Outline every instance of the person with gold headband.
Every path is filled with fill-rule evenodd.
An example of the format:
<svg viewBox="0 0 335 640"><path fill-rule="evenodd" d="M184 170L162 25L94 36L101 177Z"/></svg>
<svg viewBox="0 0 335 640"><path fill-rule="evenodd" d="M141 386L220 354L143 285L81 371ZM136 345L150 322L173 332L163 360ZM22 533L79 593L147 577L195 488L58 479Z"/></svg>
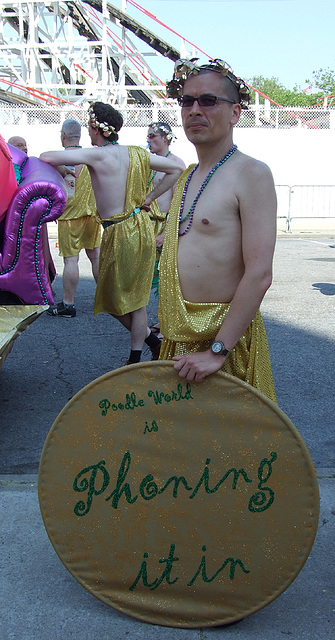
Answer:
<svg viewBox="0 0 335 640"><path fill-rule="evenodd" d="M148 151L139 147L118 145L118 135L123 123L122 114L111 106L97 101L89 109L89 120L88 127L92 148L45 152L41 154L40 159L53 165L67 164L71 165L86 164L89 170L96 201L98 216L104 230L101 244L98 281L95 297L94 315L105 312L117 318L130 332L130 353L127 364L131 364L140 361L144 341L151 350L153 360L158 358L161 341L148 329L146 306L149 300L154 265L155 243L152 224L149 217L150 204L173 185L181 174L181 170L177 163L169 158L150 155ZM150 168L165 173L163 178L150 194L146 195Z"/></svg>
<svg viewBox="0 0 335 640"><path fill-rule="evenodd" d="M63 300L49 307L47 314L54 317L75 317L77 312L74 303L75 292L79 279L79 255L83 248L91 263L92 273L96 283L98 278L99 258L99 253L101 241L101 226L96 218L96 204L89 173L86 165L76 165L73 195L68 198L65 210L58 220L58 233L59 255L63 257L64 264L63 275ZM81 126L79 122L73 119L68 119L63 122L61 133L61 141L63 148L69 152L71 149L80 148Z"/></svg>
<svg viewBox="0 0 335 640"><path fill-rule="evenodd" d="M150 210L150 218L153 224L156 243L156 257L152 287L158 296L159 261L163 243L166 221L168 215L168 211L173 197L174 186L152 203ZM162 121L151 123L148 128L147 141L150 152L160 156L170 157L178 162L183 170L186 168L183 160L171 152L170 146L173 139L176 138L169 124ZM148 185L148 193L160 182L164 174L156 171L150 170ZM159 323L152 326L150 329L160 335Z"/></svg>
<svg viewBox="0 0 335 640"><path fill-rule="evenodd" d="M207 376L220 369L249 383L276 402L267 338L259 308L272 279L272 266L276 235L276 195L271 171L265 164L240 152L233 142L233 127L238 123L242 109L248 107L249 91L244 82L236 76L225 62L217 59L200 66L194 60L177 60L173 80L166 86L170 97L177 98L181 108L182 123L186 135L196 148L199 163L188 168L178 181L169 213L160 265L159 319L163 340L159 359L173 359L179 376L190 381L201 382Z"/></svg>
<svg viewBox="0 0 335 640"><path fill-rule="evenodd" d="M177 162L183 170L186 168L183 160L171 152L170 146L172 141L176 136L173 133L169 124L164 122L154 122L148 126L147 141L150 152L160 156L169 157ZM152 204L150 212L150 217L153 223L156 240L156 247L161 248L163 244L163 240L166 221L167 216L173 195L174 187L172 187L156 200ZM162 178L164 174L151 170L149 175L148 186L149 193Z"/></svg>

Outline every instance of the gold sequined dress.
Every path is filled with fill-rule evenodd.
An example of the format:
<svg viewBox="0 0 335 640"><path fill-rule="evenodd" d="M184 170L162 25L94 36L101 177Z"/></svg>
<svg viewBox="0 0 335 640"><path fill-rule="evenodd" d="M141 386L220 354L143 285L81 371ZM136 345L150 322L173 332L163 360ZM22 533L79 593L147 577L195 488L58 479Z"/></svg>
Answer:
<svg viewBox="0 0 335 640"><path fill-rule="evenodd" d="M164 231L166 224L166 219L169 212L161 212L158 203L156 199L151 205L150 216L151 221L153 225L155 238L159 235ZM153 187L148 189L149 194Z"/></svg>
<svg viewBox="0 0 335 640"><path fill-rule="evenodd" d="M159 360L170 360L173 356L207 350L221 327L229 308L229 303L203 303L186 301L183 297L180 286L177 263L178 239L178 219L182 195L186 180L191 167L183 173L177 184L174 197L169 212L169 218L166 228L162 254L160 262L159 299L159 310L160 330L164 337L160 353ZM248 383L261 391L273 401L276 402L267 338L260 311L258 311L252 322L225 361L222 370Z"/></svg>
<svg viewBox="0 0 335 640"><path fill-rule="evenodd" d="M59 255L66 257L75 256L79 254L82 249L93 249L100 246L101 240L101 226L96 217L96 203L93 190L91 184L90 174L85 164L75 182L75 192L74 197L68 198L66 207L63 213L58 220L58 233Z"/></svg>
<svg viewBox="0 0 335 640"><path fill-rule="evenodd" d="M154 232L155 238L162 233L165 229L168 212L161 212L158 203L156 199L151 205L150 216L151 221L153 225ZM158 296L159 269L159 264L161 253L161 247L156 247L154 271L152 287ZM150 193L154 187L153 180L149 183L148 193Z"/></svg>
<svg viewBox="0 0 335 640"><path fill-rule="evenodd" d="M149 300L155 259L155 238L148 212L141 210L135 213L135 209L145 201L150 164L149 152L139 147L129 146L129 166L127 182L125 208L123 212L112 216L109 220L112 224L104 229L100 253L99 274L95 297L94 315L105 312L115 315L124 315L147 305ZM106 222L100 218L101 223Z"/></svg>

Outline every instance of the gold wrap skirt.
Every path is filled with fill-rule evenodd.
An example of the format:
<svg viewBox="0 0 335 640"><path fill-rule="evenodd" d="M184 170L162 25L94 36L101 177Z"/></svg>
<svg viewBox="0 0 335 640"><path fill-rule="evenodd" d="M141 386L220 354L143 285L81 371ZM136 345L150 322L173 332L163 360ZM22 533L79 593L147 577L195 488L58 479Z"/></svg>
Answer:
<svg viewBox="0 0 335 640"><path fill-rule="evenodd" d="M146 306L149 302L155 259L155 240L152 224L147 211L138 209L145 200L150 163L149 153L142 148L129 146L129 165L126 194L125 210L106 221L100 219L102 224L110 224L104 230L101 244L98 280L95 297L94 315L105 312L115 315L121 316Z"/></svg>
<svg viewBox="0 0 335 640"><path fill-rule="evenodd" d="M78 218L66 220L58 220L58 231L59 255L64 257L75 256L79 254L82 249L87 249L91 250L100 246L101 240L101 226L95 216L87 216Z"/></svg>
<svg viewBox="0 0 335 640"><path fill-rule="evenodd" d="M173 356L207 350L217 334L223 323L231 303L188 302L183 297L179 280L177 259L178 243L178 217L183 189L191 167L182 174L177 184L173 200L169 212L169 219L166 227L162 254L160 262L159 279L159 308L158 315L160 323L160 330L164 337L160 353L160 360L171 360ZM222 370L248 383L258 389L276 403L276 396L273 381L267 337L260 311L258 311L247 330L235 346L225 361Z"/></svg>

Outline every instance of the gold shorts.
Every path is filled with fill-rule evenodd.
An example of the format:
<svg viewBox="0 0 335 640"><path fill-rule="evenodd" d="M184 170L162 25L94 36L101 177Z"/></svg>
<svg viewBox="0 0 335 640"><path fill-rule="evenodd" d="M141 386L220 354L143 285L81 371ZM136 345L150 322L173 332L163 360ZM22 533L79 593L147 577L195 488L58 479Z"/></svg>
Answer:
<svg viewBox="0 0 335 640"><path fill-rule="evenodd" d="M100 246L101 242L101 225L99 224L94 216L86 216L80 218L68 220L58 220L58 231L59 255L65 257L75 256L79 254L82 249L93 249Z"/></svg>

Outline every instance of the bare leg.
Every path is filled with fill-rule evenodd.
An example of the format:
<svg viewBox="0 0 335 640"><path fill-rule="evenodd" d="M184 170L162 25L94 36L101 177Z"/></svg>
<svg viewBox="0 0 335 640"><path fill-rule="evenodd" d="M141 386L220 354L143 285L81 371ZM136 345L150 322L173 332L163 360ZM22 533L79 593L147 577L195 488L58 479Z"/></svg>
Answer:
<svg viewBox="0 0 335 640"><path fill-rule="evenodd" d="M143 307L131 313L131 350L142 350L145 338L147 337L147 333L148 329L147 324L147 312L146 307Z"/></svg>
<svg viewBox="0 0 335 640"><path fill-rule="evenodd" d="M92 269L92 273L95 280L97 283L98 278L99 268L99 259L100 247L97 247L93 249L85 249L87 255L91 263Z"/></svg>
<svg viewBox="0 0 335 640"><path fill-rule="evenodd" d="M144 341L150 333L147 324L147 312L146 307L142 307L142 308L124 315L122 316L113 315L126 329L130 331L131 335L131 349L136 350L142 350Z"/></svg>
<svg viewBox="0 0 335 640"><path fill-rule="evenodd" d="M64 257L63 284L63 297L64 303L69 304L74 304L74 297L79 278L79 254L75 256Z"/></svg>
<svg viewBox="0 0 335 640"><path fill-rule="evenodd" d="M122 316L111 314L116 319L130 332L131 330L131 324L132 322L131 313L129 313Z"/></svg>

